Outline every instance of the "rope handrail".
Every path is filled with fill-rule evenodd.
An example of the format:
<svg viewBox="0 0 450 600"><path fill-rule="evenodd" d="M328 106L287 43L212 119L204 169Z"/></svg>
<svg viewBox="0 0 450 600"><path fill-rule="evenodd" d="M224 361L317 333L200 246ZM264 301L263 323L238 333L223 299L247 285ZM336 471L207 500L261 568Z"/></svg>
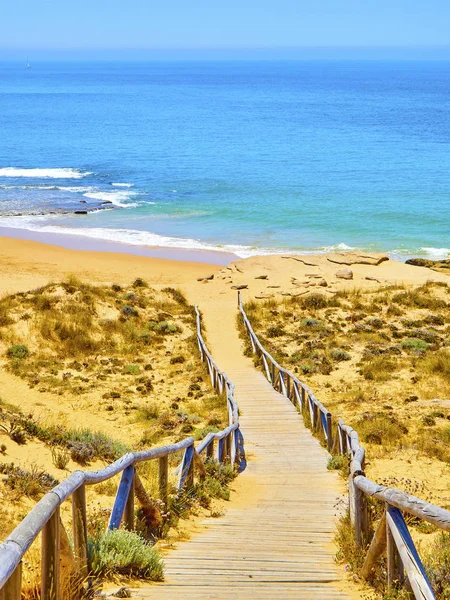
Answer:
<svg viewBox="0 0 450 600"><path fill-rule="evenodd" d="M361 574L366 579L370 579L373 570L384 551L388 553L388 590L392 589L395 583L401 583L405 572L412 590L416 599L434 600L435 596L401 511L407 512L428 522L445 531L450 531L450 511L405 493L398 489L380 485L367 478L364 472L365 451L360 443L358 433L339 418L335 437L332 431L332 415L315 397L309 388L289 371L281 367L262 345L254 331L243 306L241 293L238 291L238 306L245 327L249 335L253 353L262 355L265 373L268 380L276 390L286 397L303 412L307 401L311 415L311 428L316 431L319 427L317 420L313 418L314 410L319 411L327 418L320 421L330 453L334 447L339 453L350 457L349 472L349 504L351 521L354 528L357 543L362 547L369 541L370 525L366 497L373 497L385 502L386 510L371 541ZM287 380L281 383L274 373L274 369L287 376ZM303 393L300 397L297 389L299 385Z"/></svg>
<svg viewBox="0 0 450 600"><path fill-rule="evenodd" d="M195 306L196 316L197 339L202 361L206 362L213 387L226 398L230 425L216 433L209 433L195 446L195 438L189 437L177 443L126 454L102 469L94 471L77 470L43 496L0 546L0 599L21 600L21 562L25 553L41 532L49 544L42 544L41 569L42 573L41 596L47 598L59 598L58 586L60 562L59 555L60 505L72 496L73 530L75 562L80 573L88 574L86 501L85 486L100 483L118 474L122 475L112 511L108 528L117 529L123 520L128 529L134 529L134 493L142 505L149 504L149 499L135 470L135 464L155 459L159 459L159 491L161 500L166 504L168 495L168 456L184 450L183 458L179 469L178 490L191 487L194 480L194 462L206 449L206 458L214 459L214 442L218 442L215 459L220 462L238 463L243 440L239 428L238 406L234 398L234 385L225 373L219 369L208 349L202 335L200 310Z"/></svg>

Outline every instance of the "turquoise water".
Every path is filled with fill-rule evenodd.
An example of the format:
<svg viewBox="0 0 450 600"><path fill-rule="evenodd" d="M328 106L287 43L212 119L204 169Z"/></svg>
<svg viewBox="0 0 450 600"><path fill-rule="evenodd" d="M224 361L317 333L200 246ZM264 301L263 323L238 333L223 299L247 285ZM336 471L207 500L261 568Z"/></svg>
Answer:
<svg viewBox="0 0 450 600"><path fill-rule="evenodd" d="M447 257L450 245L450 62L308 61L262 62L36 63L27 71L22 64L0 63L0 225L35 230L65 232L134 244L202 248L224 248L244 256L261 252L322 251L336 246L388 251L397 256ZM87 215L75 215L74 210L88 210Z"/></svg>

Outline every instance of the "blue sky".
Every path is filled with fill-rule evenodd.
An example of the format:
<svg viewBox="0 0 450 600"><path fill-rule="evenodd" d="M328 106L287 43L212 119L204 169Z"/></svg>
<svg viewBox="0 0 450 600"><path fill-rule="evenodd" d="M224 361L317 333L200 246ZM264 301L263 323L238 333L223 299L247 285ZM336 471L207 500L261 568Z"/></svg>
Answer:
<svg viewBox="0 0 450 600"><path fill-rule="evenodd" d="M220 2L209 0L58 0L4 0L0 12L0 48L14 53L33 50L79 50L89 51L105 49L264 49L295 48L334 47L342 48L373 47L379 48L410 47L431 48L449 46L450 1L446 0L228 0Z"/></svg>

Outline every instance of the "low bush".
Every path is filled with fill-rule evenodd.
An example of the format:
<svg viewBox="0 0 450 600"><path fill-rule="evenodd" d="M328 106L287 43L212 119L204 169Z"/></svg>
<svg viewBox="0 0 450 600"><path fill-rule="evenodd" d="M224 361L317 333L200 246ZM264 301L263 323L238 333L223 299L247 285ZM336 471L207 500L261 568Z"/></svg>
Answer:
<svg viewBox="0 0 450 600"><path fill-rule="evenodd" d="M66 469L67 466L71 457L71 454L69 450L65 448L58 448L54 447L51 451L52 455L52 461L55 467L62 470Z"/></svg>
<svg viewBox="0 0 450 600"><path fill-rule="evenodd" d="M377 413L375 414L365 414L361 419L356 422L354 427L359 434L362 441L378 445L392 446L401 443L401 438L409 432L406 427L401 423L391 414Z"/></svg>
<svg viewBox="0 0 450 600"><path fill-rule="evenodd" d="M145 540L136 533L121 529L119 530L111 530L97 535L89 540L89 555L92 572L98 576L107 576L113 574L127 575L153 581L163 581L163 562L156 550Z"/></svg>
<svg viewBox="0 0 450 600"><path fill-rule="evenodd" d="M429 344L422 339L410 338L401 342L401 347L406 350L419 354L423 354L429 349Z"/></svg>
<svg viewBox="0 0 450 600"><path fill-rule="evenodd" d="M360 373L365 379L370 380L384 381L389 379L392 376L393 372L397 370L397 364L392 360L382 355L373 358L361 367Z"/></svg>
<svg viewBox="0 0 450 600"><path fill-rule="evenodd" d="M20 497L24 495L34 499L37 499L45 493L57 485L58 481L46 472L33 465L29 470L15 465L14 463L0 463L0 472L6 476L3 480L6 485Z"/></svg>
<svg viewBox="0 0 450 600"><path fill-rule="evenodd" d="M9 358L13 358L22 359L26 358L29 354L29 350L28 350L27 346L21 344L17 344L8 348L6 353L8 357Z"/></svg>
<svg viewBox="0 0 450 600"><path fill-rule="evenodd" d="M341 349L333 349L330 353L331 358L339 362L343 361L347 361L351 359L351 355L347 352Z"/></svg>

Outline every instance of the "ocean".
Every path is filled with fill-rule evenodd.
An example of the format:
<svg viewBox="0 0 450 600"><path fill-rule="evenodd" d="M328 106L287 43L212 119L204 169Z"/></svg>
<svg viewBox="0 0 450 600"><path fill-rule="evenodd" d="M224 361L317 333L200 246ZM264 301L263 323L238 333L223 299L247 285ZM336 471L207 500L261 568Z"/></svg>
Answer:
<svg viewBox="0 0 450 600"><path fill-rule="evenodd" d="M58 232L137 245L231 251L241 256L279 252L315 252L352 248L371 251L386 251L398 259L414 256L445 258L450 254L450 61L344 61L78 62L32 62L29 70L22 63L0 63L0 226L44 232Z"/></svg>

